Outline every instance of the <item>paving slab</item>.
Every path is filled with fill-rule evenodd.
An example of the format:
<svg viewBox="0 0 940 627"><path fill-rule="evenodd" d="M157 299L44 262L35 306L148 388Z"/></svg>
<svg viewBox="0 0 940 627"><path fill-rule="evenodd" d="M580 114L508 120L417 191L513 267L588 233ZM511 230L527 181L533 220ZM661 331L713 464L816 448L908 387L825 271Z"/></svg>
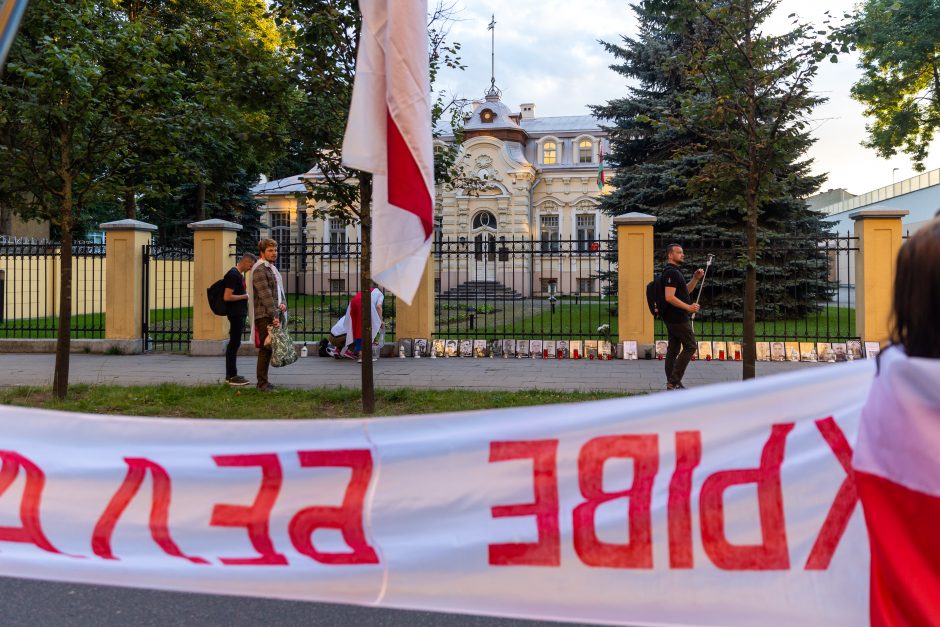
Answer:
<svg viewBox="0 0 940 627"><path fill-rule="evenodd" d="M515 390L542 389L646 393L664 390L665 385L664 363L657 360L611 361L478 358L410 359L384 358L373 363L376 388ZM142 385L164 383L191 385L222 384L224 377L224 358L152 353L139 355L72 354L70 362L70 384L95 384ZM269 378L277 386L294 388L337 387L360 388L360 365L354 361L316 357L307 357L281 369L271 368ZM0 354L0 387L52 384L54 354ZM692 361L683 382L689 387L741 380L742 362ZM839 367L835 364L791 362L757 362L757 374L762 377L805 368ZM239 374L254 382L255 360L252 356L238 359Z"/></svg>

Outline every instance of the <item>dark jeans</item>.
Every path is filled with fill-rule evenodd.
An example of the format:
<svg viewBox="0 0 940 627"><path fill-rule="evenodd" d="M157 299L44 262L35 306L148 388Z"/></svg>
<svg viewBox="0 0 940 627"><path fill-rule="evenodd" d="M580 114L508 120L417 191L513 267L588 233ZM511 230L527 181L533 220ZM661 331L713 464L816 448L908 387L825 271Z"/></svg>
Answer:
<svg viewBox="0 0 940 627"><path fill-rule="evenodd" d="M688 364L697 349L697 344L690 320L680 323L666 323L668 334L668 346L665 361L665 370L668 384L675 385L680 384Z"/></svg>
<svg viewBox="0 0 940 627"><path fill-rule="evenodd" d="M259 318L255 320L255 326L260 342L260 346L257 361L256 372L257 386L261 387L269 383L268 378L268 374L272 353L271 345L265 346L265 340L268 335L268 328L273 322L273 318Z"/></svg>
<svg viewBox="0 0 940 627"><path fill-rule="evenodd" d="M237 375L236 357L241 343L241 339L245 323L245 316L229 316L228 320L230 324L230 335L228 344L226 350L226 380Z"/></svg>

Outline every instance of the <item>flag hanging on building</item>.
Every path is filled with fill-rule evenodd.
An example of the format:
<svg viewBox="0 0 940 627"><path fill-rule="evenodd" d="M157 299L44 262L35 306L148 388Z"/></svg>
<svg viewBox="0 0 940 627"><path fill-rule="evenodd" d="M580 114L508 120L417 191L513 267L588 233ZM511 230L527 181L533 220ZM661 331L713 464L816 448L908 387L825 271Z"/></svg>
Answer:
<svg viewBox="0 0 940 627"><path fill-rule="evenodd" d="M372 257L373 279L410 304L422 277L430 250L433 227L433 159L427 31L427 1L361 0L362 24L352 103L343 143L343 163L348 167L373 174L372 219Z"/></svg>
<svg viewBox="0 0 940 627"><path fill-rule="evenodd" d="M604 163L603 149L601 145L599 148L599 163L597 177L597 186L599 190L603 190L605 184Z"/></svg>
<svg viewBox="0 0 940 627"><path fill-rule="evenodd" d="M2 72L7 56L19 26L22 17L25 12L27 4L27 0L3 0L0 4L0 74Z"/></svg>

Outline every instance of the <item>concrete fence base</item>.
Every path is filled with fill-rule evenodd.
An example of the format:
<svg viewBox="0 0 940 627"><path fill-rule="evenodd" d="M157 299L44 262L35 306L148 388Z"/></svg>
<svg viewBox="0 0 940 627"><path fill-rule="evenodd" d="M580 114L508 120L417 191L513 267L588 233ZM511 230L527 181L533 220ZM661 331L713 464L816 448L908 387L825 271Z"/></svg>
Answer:
<svg viewBox="0 0 940 627"><path fill-rule="evenodd" d="M70 353L116 354L139 354L143 352L143 343L142 339L132 340L100 339L72 339L70 343ZM56 339L0 339L0 353L54 353L56 349Z"/></svg>

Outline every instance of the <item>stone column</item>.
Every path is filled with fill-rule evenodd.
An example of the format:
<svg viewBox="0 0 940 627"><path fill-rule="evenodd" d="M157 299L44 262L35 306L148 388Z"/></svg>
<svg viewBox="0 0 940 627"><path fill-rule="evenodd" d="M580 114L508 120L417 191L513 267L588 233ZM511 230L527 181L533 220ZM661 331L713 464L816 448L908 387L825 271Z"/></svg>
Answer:
<svg viewBox="0 0 940 627"><path fill-rule="evenodd" d="M209 307L206 291L208 287L220 279L238 261L234 257L237 232L243 229L239 224L218 219L210 219L187 225L194 233L193 300L192 340L190 346L190 355L219 355L224 352L229 332L229 324L227 318L213 313Z"/></svg>
<svg viewBox="0 0 940 627"><path fill-rule="evenodd" d="M875 341L886 343L888 336L897 254L902 244L902 218L910 213L906 210L883 208L853 212L848 216L855 221L855 234L859 241L859 251L855 258L856 278L855 302L856 310L856 330L863 341Z"/></svg>
<svg viewBox="0 0 940 627"><path fill-rule="evenodd" d="M404 338L432 338L434 329L434 304L435 300L434 285L434 264L433 255L429 255L422 278L411 305L407 305L398 298L396 302L395 327L395 336L397 340Z"/></svg>
<svg viewBox="0 0 940 627"><path fill-rule="evenodd" d="M139 353L143 351L142 327L144 314L142 301L144 280L142 263L144 246L151 243L152 235L158 228L154 225L129 219L100 224L99 226L106 234L106 309L105 338L124 353Z"/></svg>
<svg viewBox="0 0 940 627"><path fill-rule="evenodd" d="M635 340L640 345L650 345L654 343L654 320L649 311L646 301L646 284L653 279L654 261L653 226L656 221L656 216L634 212L615 217L613 222L617 230L618 274L618 336L620 341Z"/></svg>

